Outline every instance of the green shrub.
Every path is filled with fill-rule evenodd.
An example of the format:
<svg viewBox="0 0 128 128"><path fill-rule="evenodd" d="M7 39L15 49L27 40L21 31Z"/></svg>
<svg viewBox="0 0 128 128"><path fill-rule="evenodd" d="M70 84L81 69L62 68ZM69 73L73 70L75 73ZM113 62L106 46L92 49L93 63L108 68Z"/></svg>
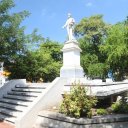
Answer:
<svg viewBox="0 0 128 128"><path fill-rule="evenodd" d="M125 113L126 114L127 113L128 115L128 103L125 99L121 99L120 101L112 104L111 107L113 112L116 113Z"/></svg>
<svg viewBox="0 0 128 128"><path fill-rule="evenodd" d="M102 108L98 109L97 110L97 115L104 115L108 114L107 110Z"/></svg>
<svg viewBox="0 0 128 128"><path fill-rule="evenodd" d="M62 113L66 114L66 115L79 118L80 117L84 116L91 117L92 115L91 108L97 103L97 99L96 98L92 96L88 96L86 95L87 89L83 86L79 84L75 84L71 87L70 94L65 93L64 96L64 98L60 106L59 112L60 111Z"/></svg>
<svg viewBox="0 0 128 128"><path fill-rule="evenodd" d="M96 63L94 64L90 64L88 68L88 76L90 76L92 78L104 78L102 77L106 76L106 71L108 70L109 66L102 63Z"/></svg>

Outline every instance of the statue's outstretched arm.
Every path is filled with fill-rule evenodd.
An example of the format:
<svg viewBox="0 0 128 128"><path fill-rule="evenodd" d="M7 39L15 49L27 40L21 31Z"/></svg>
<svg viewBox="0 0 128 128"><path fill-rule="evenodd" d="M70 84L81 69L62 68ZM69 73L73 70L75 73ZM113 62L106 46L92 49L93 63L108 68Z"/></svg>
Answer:
<svg viewBox="0 0 128 128"><path fill-rule="evenodd" d="M67 26L67 23L66 23L61 27L64 28Z"/></svg>

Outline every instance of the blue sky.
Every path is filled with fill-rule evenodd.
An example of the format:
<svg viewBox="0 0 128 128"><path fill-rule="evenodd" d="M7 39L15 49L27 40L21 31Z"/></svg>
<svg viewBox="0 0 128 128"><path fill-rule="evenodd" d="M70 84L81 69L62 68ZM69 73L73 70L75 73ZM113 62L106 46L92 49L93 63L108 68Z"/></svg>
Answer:
<svg viewBox="0 0 128 128"><path fill-rule="evenodd" d="M27 10L32 14L22 22L23 27L24 26L26 26L26 28L25 32L28 34L32 32L34 28L37 28L42 36L46 38L48 37L52 40L60 42L64 42L66 40L67 34L65 29L62 29L62 27L67 19L67 13L71 13L77 23L79 23L80 20L85 17L89 17L92 15L99 14L103 14L104 16L104 20L105 22L113 24L118 22L119 21L123 21L128 15L128 0L14 0L16 5L13 9L13 12L19 12L25 10Z"/></svg>

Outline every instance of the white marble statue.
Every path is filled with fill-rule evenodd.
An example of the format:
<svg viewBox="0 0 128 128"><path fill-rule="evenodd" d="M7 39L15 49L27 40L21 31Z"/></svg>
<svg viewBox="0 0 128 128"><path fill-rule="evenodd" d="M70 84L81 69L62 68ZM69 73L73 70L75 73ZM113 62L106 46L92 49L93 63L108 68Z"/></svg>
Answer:
<svg viewBox="0 0 128 128"><path fill-rule="evenodd" d="M74 17L73 19L70 13L68 13L68 18L64 26L62 27L67 29L68 37L69 42L70 40L74 40L75 39L73 35L74 34L73 31L75 22Z"/></svg>

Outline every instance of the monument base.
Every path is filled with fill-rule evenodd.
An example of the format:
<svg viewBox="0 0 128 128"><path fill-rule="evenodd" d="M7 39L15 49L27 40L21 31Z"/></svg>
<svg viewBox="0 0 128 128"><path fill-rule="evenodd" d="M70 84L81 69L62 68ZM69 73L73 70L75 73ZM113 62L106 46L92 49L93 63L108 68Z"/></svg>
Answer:
<svg viewBox="0 0 128 128"><path fill-rule="evenodd" d="M72 66L74 67L69 67L65 66L67 67L64 66L62 68L61 66L60 73L60 77L69 78L83 78L84 76L83 68L80 66L74 66L76 67Z"/></svg>

